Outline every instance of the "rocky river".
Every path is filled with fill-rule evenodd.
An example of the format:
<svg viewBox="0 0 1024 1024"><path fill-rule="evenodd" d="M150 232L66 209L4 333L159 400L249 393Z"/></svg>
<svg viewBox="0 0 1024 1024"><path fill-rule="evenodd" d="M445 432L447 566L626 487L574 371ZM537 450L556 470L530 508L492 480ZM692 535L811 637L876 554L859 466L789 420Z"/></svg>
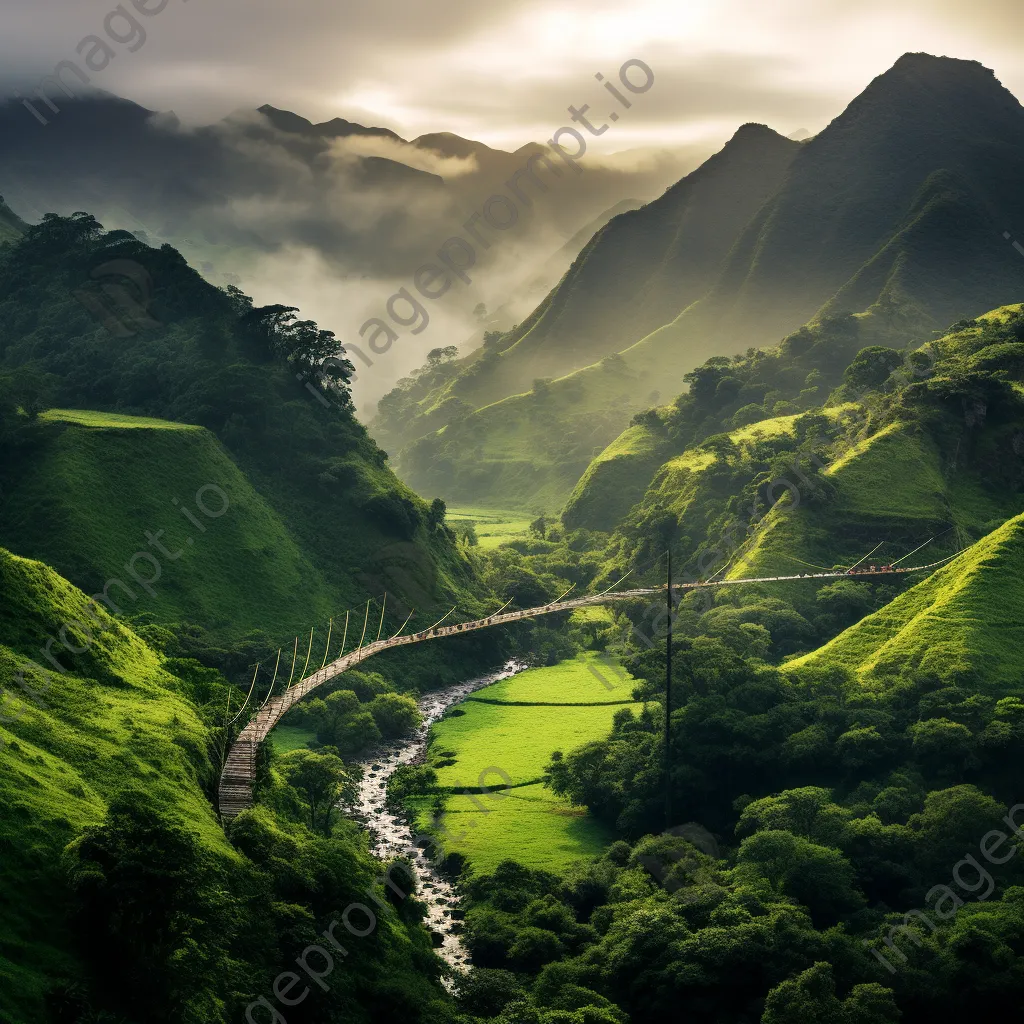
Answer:
<svg viewBox="0 0 1024 1024"><path fill-rule="evenodd" d="M345 809L346 813L364 824L371 836L371 849L378 858L385 860L398 856L411 856L414 860L418 882L417 897L429 908L425 925L435 934L438 954L454 968L463 969L469 964L469 956L460 938L458 896L454 886L435 870L422 850L413 846L414 830L405 818L388 810L385 803L387 782L398 767L422 762L425 757L429 729L448 709L464 700L468 695L522 671L527 666L511 661L498 672L424 694L418 702L424 722L414 736L388 744L361 762L363 775L355 802ZM402 877L399 873L394 880L400 886Z"/></svg>

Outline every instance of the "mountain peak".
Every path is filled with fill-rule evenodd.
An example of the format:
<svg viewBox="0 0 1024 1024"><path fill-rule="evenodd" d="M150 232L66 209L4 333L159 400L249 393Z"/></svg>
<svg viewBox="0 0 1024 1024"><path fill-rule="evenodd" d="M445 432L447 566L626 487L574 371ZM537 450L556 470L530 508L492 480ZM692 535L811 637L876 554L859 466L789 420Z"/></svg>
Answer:
<svg viewBox="0 0 1024 1024"><path fill-rule="evenodd" d="M788 139L767 125L752 122L746 123L739 127L726 145L723 151L753 146L774 145L780 142L792 144L792 140Z"/></svg>
<svg viewBox="0 0 1024 1024"><path fill-rule="evenodd" d="M326 122L315 124L305 118L290 111L276 108L269 104L264 104L257 109L275 128L282 132L324 138L342 138L352 136L386 137L398 141L404 141L394 132L388 129L369 127L338 117Z"/></svg>

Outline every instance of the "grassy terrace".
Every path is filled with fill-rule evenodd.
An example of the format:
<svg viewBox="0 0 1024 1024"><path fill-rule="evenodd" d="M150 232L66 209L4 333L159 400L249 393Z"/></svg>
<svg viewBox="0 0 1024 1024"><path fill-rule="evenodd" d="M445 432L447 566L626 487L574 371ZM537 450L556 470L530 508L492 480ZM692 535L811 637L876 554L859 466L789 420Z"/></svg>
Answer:
<svg viewBox="0 0 1024 1024"><path fill-rule="evenodd" d="M614 688L609 691L590 670L596 656L587 654L555 666L535 669L477 692L432 729L429 760L438 767L439 784L448 792L442 837L446 849L464 854L478 871L492 870L501 860L512 858L530 867L557 870L578 859L598 854L614 837L583 809L572 807L543 786L544 770L555 750L568 751L610 733L614 715L625 708L640 709L631 697L631 678L614 676L606 665L595 665ZM512 779L513 788L500 795L454 792L460 788L475 789L482 784L495 788L503 786L503 777L496 768ZM432 825L428 799L420 801L418 826L422 829Z"/></svg>
<svg viewBox="0 0 1024 1024"><path fill-rule="evenodd" d="M480 550L491 550L508 541L527 536L529 525L533 518L527 515L521 510L507 510L462 505L449 508L446 518L451 525L468 521L474 523Z"/></svg>

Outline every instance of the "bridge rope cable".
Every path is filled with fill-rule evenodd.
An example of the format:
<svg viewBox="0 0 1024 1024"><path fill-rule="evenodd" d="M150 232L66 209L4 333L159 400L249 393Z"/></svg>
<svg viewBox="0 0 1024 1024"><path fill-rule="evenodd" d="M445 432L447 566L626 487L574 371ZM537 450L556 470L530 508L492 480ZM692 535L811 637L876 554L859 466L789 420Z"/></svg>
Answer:
<svg viewBox="0 0 1024 1024"><path fill-rule="evenodd" d="M364 618L364 624L362 633L356 653L357 653L362 649L363 639L364 641L367 626L370 603L372 599L368 599L366 606L366 610Z"/></svg>
<svg viewBox="0 0 1024 1024"><path fill-rule="evenodd" d="M394 635L389 638L389 642L396 639L404 630L413 616L415 609L409 612L409 615L398 631Z"/></svg>
<svg viewBox="0 0 1024 1024"><path fill-rule="evenodd" d="M740 545L734 553L732 557L718 570L708 579L708 583L714 582L716 577L727 570L741 553L743 553L743 545Z"/></svg>
<svg viewBox="0 0 1024 1024"><path fill-rule="evenodd" d="M566 591L557 598L554 603L558 603L564 599L576 586L576 583L573 583Z"/></svg>
<svg viewBox="0 0 1024 1024"><path fill-rule="evenodd" d="M333 626L333 616L329 621L329 629L323 661L320 670L322 671L326 665L329 652Z"/></svg>
<svg viewBox="0 0 1024 1024"><path fill-rule="evenodd" d="M245 709L253 692L260 667L259 663L257 663L251 686L245 700L236 715L227 724L228 729L241 715Z"/></svg>
<svg viewBox="0 0 1024 1024"><path fill-rule="evenodd" d="M423 632L427 633L436 628L456 610L457 605L455 605L440 619L433 625Z"/></svg>
<svg viewBox="0 0 1024 1024"><path fill-rule="evenodd" d="M493 618L500 614L514 601L514 596L504 603L497 611L492 614L489 618Z"/></svg>
<svg viewBox="0 0 1024 1024"><path fill-rule="evenodd" d="M882 541L866 555L853 565L846 569L845 571L850 572L869 558L880 548L881 548L886 541Z"/></svg>
<svg viewBox="0 0 1024 1024"><path fill-rule="evenodd" d="M297 636L294 641L293 660L288 682L286 685L286 690L290 688L294 677L294 672L297 659Z"/></svg>
<svg viewBox="0 0 1024 1024"><path fill-rule="evenodd" d="M912 567L905 569L895 570L899 573L904 574L909 574L929 570L943 565L959 557L964 551L960 550L936 562L924 566Z"/></svg>
<svg viewBox="0 0 1024 1024"><path fill-rule="evenodd" d="M306 678L306 673L308 669L315 627L311 629L310 638L305 663L300 677L300 681Z"/></svg>
<svg viewBox="0 0 1024 1024"><path fill-rule="evenodd" d="M382 632L385 613L387 596L386 590L383 597L380 620L377 637L375 642L379 642Z"/></svg>
<svg viewBox="0 0 1024 1024"><path fill-rule="evenodd" d="M836 571L834 567L835 566L827 567L804 561L791 555L783 554L782 557L794 562L825 572L832 572Z"/></svg>
<svg viewBox="0 0 1024 1024"><path fill-rule="evenodd" d="M633 569L630 569L622 578L599 594L594 596L601 597L608 593L624 581L628 576L632 574Z"/></svg>
<svg viewBox="0 0 1024 1024"><path fill-rule="evenodd" d="M349 611L346 611L345 625L342 644L339 653L339 659L344 656L344 648L346 643L349 620Z"/></svg>
<svg viewBox="0 0 1024 1024"><path fill-rule="evenodd" d="M281 659L282 649L279 648L277 655L277 659L271 685L267 695L263 702L257 710L257 713L262 711L269 701L275 687L279 664Z"/></svg>
<svg viewBox="0 0 1024 1024"><path fill-rule="evenodd" d="M910 557L914 554L926 547L934 541L944 536L953 530L958 528L954 525L942 533L931 538L923 544L906 555L891 564L894 566Z"/></svg>

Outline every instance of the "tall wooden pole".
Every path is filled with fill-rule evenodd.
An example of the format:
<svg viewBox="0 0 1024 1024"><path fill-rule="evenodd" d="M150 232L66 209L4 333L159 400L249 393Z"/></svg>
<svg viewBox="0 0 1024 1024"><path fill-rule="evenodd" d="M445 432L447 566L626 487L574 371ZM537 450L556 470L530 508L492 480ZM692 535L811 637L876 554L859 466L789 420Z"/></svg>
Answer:
<svg viewBox="0 0 1024 1024"><path fill-rule="evenodd" d="M672 677L672 649L673 627L672 575L671 542L669 542L667 553L667 602L668 620L666 646L666 676L664 749L665 767L665 802L666 828L672 828L671 759L671 725L672 703L671 685Z"/></svg>

